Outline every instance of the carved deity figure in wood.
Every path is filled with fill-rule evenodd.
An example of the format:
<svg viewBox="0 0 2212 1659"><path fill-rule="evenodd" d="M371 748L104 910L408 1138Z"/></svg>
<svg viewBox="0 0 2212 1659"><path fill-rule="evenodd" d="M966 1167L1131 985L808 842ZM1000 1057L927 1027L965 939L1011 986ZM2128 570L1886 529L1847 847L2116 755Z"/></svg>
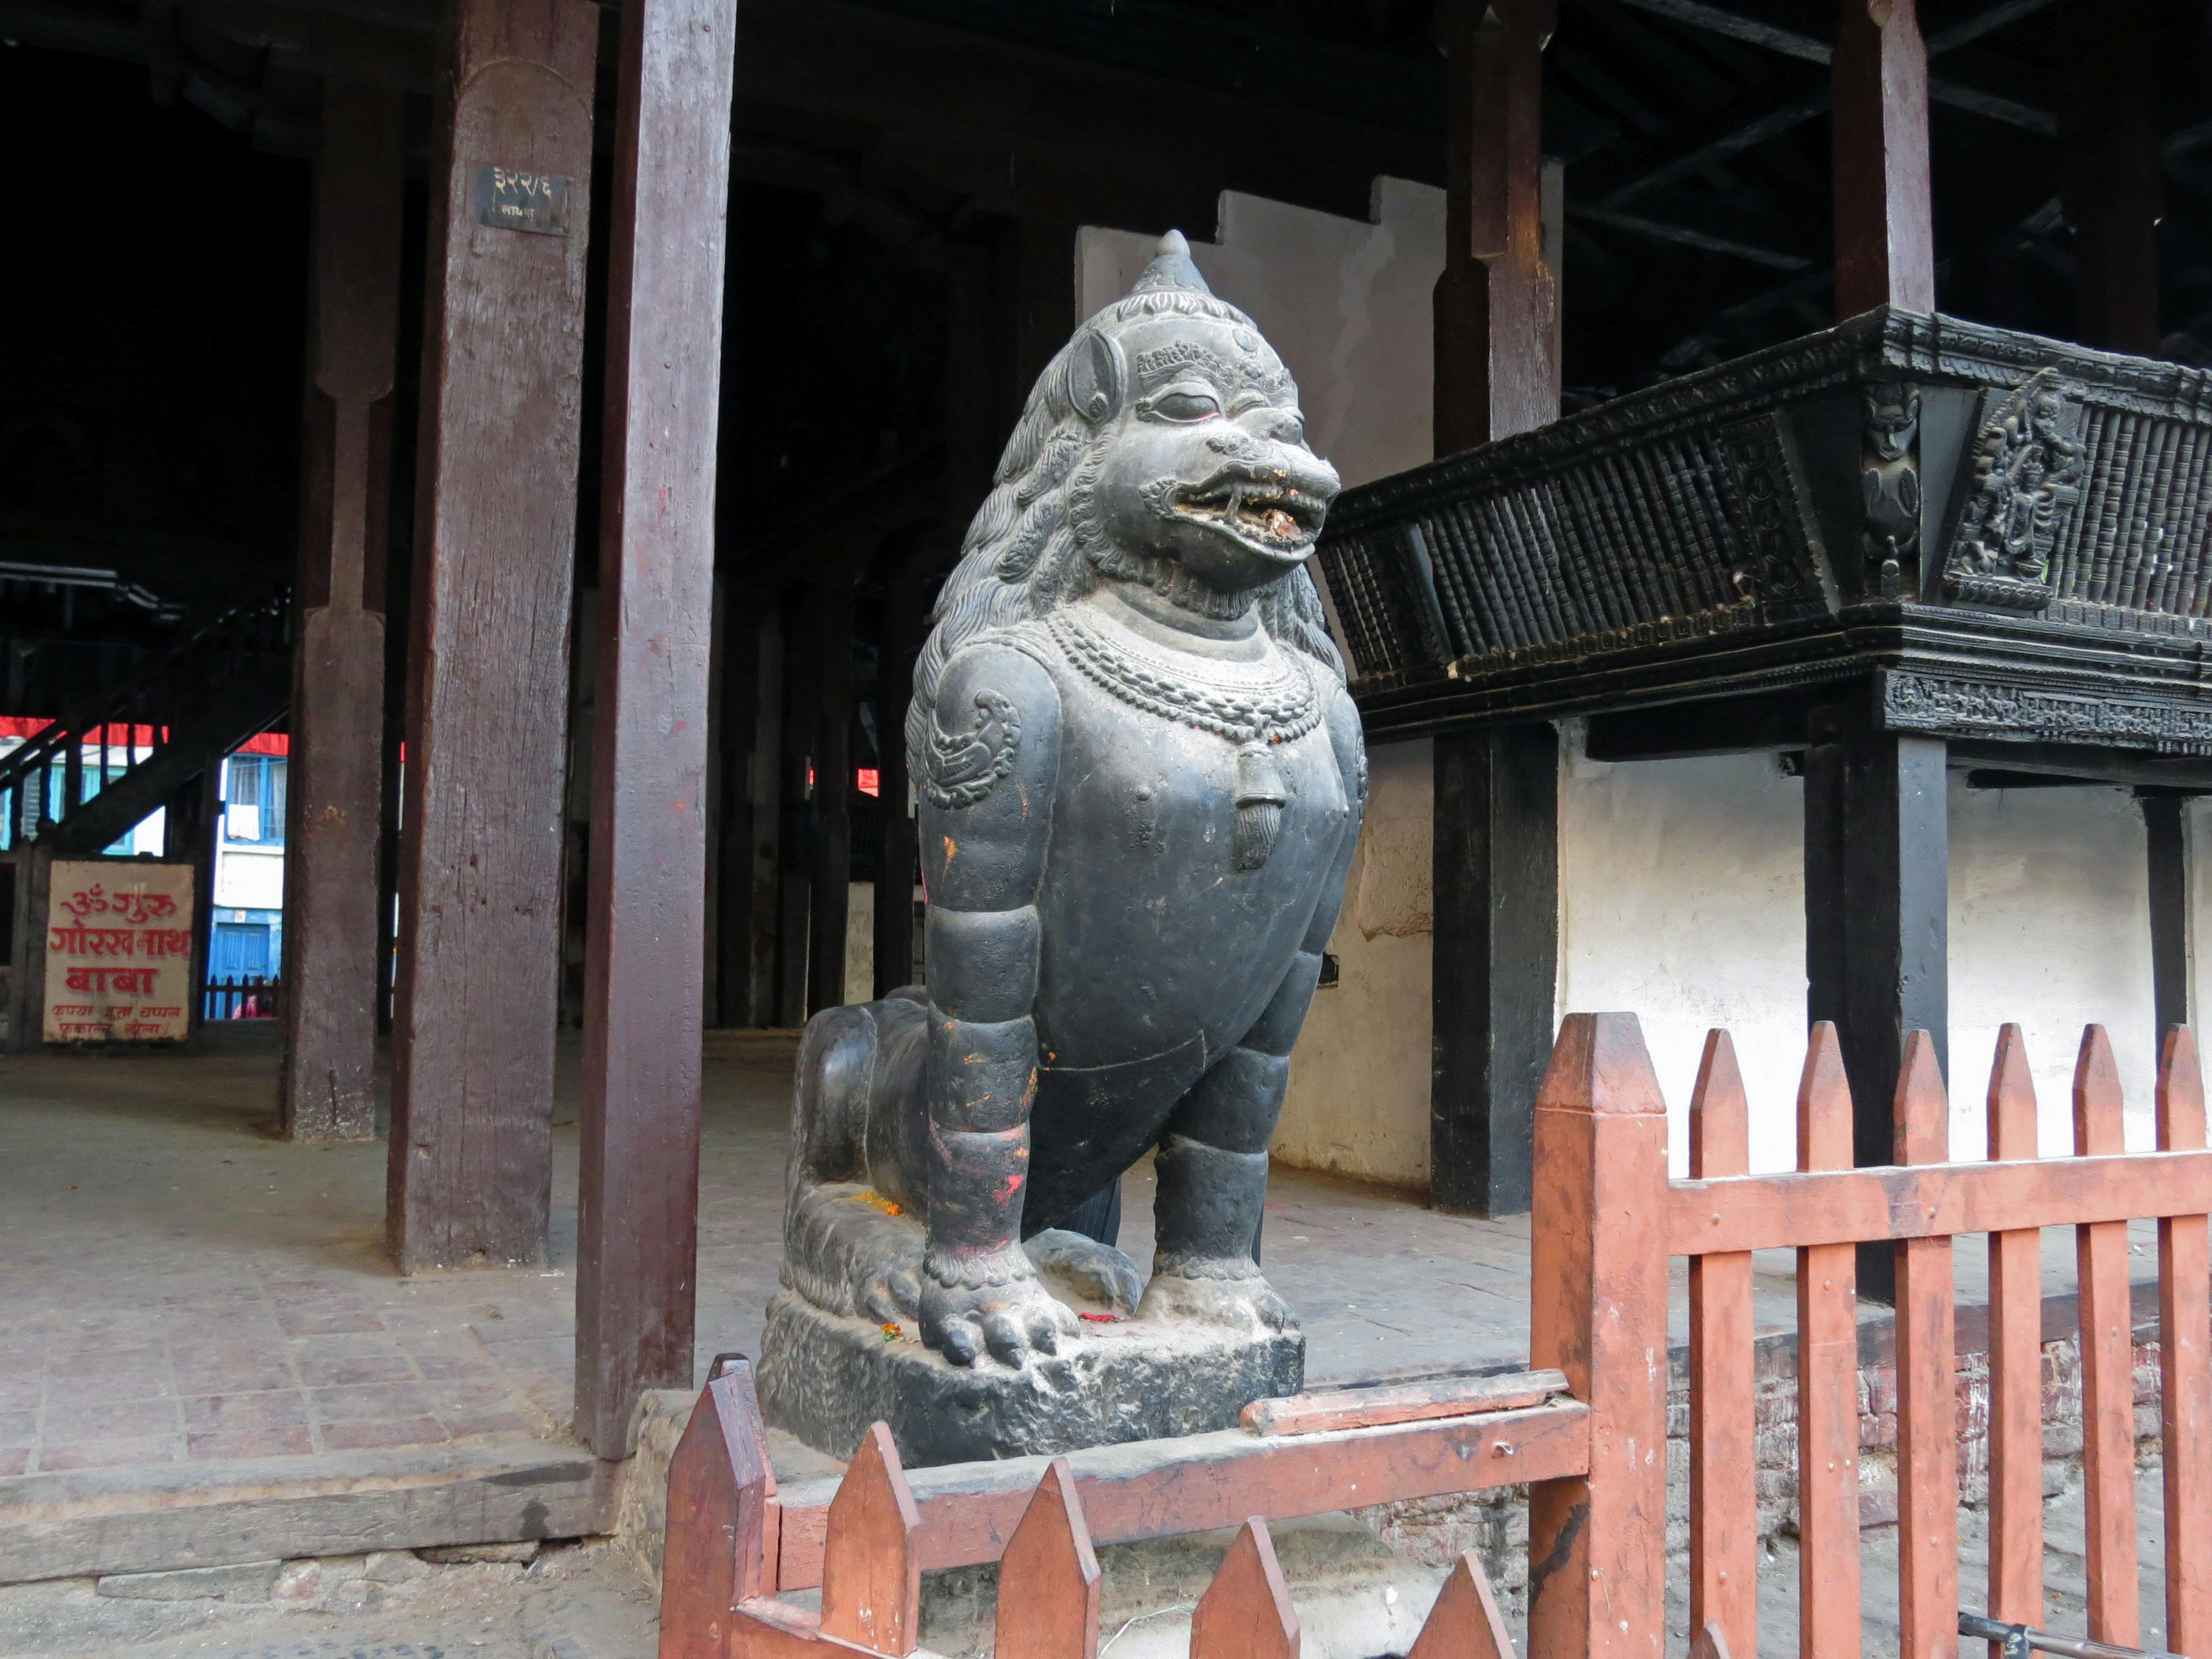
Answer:
<svg viewBox="0 0 2212 1659"><path fill-rule="evenodd" d="M1081 1328L1038 1267L1121 1313L1279 1331L1296 1328L1255 1260L1271 1138L1359 830L1367 781L1361 730L1306 562L1340 481L1307 445L1293 380L1248 317L1212 295L1172 232L1129 294L1081 325L1036 385L944 592L917 668L908 732L927 901L925 986L816 1016L801 1046L784 1283L826 1311L917 1323L923 1342L959 1366L1063 1352ZM1063 1224L1096 1218L1128 1168L1157 1148L1157 1251L1149 1285L1121 1252Z"/></svg>
<svg viewBox="0 0 2212 1659"><path fill-rule="evenodd" d="M1869 560L1883 599L1899 597L1902 561L1917 550L1920 533L1921 503L1916 444L1920 416L1920 397L1917 388L1904 382L1871 382L1862 390L1865 419L1861 478Z"/></svg>

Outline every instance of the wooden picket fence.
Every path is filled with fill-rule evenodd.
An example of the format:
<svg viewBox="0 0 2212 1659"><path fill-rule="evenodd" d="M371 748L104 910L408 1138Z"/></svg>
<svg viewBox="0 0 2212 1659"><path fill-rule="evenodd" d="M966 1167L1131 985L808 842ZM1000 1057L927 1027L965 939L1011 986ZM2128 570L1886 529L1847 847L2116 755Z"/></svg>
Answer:
<svg viewBox="0 0 2212 1659"><path fill-rule="evenodd" d="M797 1659L801 1654L916 1655L923 1571L999 1561L999 1659L1097 1659L1100 1584L1094 1546L1237 1527L1236 1540L1193 1618L1193 1659L1294 1659L1299 1627L1268 1537L1267 1521L1528 1482L1531 1510L1527 1648L1530 1659L1662 1659L1664 1649L1668 1258L1691 1258L1690 1609L1693 1659L1754 1659L1758 1623L1751 1251L1798 1250L1802 1659L1856 1659L1861 1652L1856 1244L1896 1245L1899 1594L1903 1659L1956 1659L1960 1607L1951 1240L1986 1232L1990 1253L1990 1617L2029 1625L2043 1617L2039 1227L2078 1229L2091 1638L2130 1646L2138 1639L2129 1220L2159 1218L2168 1648L2212 1659L2212 1161L2195 1048L2185 1029L2167 1036L2158 1082L2158 1151L2123 1152L2121 1092L2104 1031L2087 1031L2075 1080L2075 1156L2038 1159L2034 1103L2017 1026L2004 1029L1988 1092L1991 1161L1948 1162L1946 1093L1925 1034L1911 1038L1893 1102L1897 1164L1851 1169L1851 1104L1832 1028L1814 1030L1798 1097L1799 1171L1750 1176L1745 1096L1727 1034L1710 1037L1691 1109L1691 1178L1668 1179L1665 1107L1633 1017L1577 1014L1565 1021L1536 1104L1530 1371L1422 1385L1335 1390L1255 1405L1237 1431L1042 1457L903 1472L887 1429L877 1425L838 1483L777 1488L745 1363L719 1360L671 1466L660 1659ZM1413 1659L1511 1659L1512 1647L1480 1565L1471 1553L1452 1569ZM818 1584L819 1615L778 1598Z"/></svg>

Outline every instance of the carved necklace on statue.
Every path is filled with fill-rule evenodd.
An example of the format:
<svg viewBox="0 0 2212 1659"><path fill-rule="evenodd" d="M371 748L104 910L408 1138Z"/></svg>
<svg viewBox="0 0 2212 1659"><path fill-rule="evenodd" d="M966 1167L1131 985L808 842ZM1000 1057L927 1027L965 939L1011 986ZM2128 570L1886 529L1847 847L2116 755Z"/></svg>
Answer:
<svg viewBox="0 0 2212 1659"><path fill-rule="evenodd" d="M1289 653L1273 645L1262 659L1247 663L1156 654L1121 632L1102 630L1070 607L1053 611L1046 620L1050 632L1080 672L1119 701L1158 716L1218 735L1236 746L1236 821L1231 863L1236 870L1257 870L1268 860L1277 836L1288 788L1273 746L1304 736L1321 723L1321 702L1311 678Z"/></svg>

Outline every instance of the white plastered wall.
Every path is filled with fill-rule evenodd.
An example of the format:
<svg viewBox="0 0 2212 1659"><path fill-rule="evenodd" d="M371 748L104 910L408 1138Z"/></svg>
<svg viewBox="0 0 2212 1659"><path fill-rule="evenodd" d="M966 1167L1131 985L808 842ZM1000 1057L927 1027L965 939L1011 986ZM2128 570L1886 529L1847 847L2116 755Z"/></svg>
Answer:
<svg viewBox="0 0 2212 1659"><path fill-rule="evenodd" d="M1670 1106L1673 1158L1683 1168L1687 1102L1708 1028L1732 1030L1752 1107L1754 1168L1786 1168L1795 1160L1795 1088L1805 1047L1802 786L1767 754L1607 765L1583 756L1579 726L1567 722L1561 746L1558 1012L1622 1009L1638 1013ZM2039 1094L2045 1152L2070 1147L2070 1070L2084 1021L2108 1025L2128 1097L2130 1145L2148 1145L2154 1065L2145 846L2141 813L2122 790L1970 791L1954 774L1951 797L1950 964L1954 1149L1962 1158L1983 1152L1982 1095L1998 1024L2022 1023ZM1251 313L1297 378L1314 445L1352 485L1431 458L1431 292L1442 264L1443 200L1432 188L1382 179L1370 224L1234 194L1224 195L1215 241L1193 240L1194 258L1217 293ZM1285 1162L1415 1188L1428 1183L1431 897L1431 748L1425 742L1375 747L1368 822L1330 950L1340 963L1340 985L1319 994L1297 1051L1275 1153ZM1088 315L1125 292L1149 257L1158 234L1086 228L1078 244L1080 312ZM2212 915L2212 875L2197 857L2210 805L2189 807L2192 921Z"/></svg>
<svg viewBox="0 0 2212 1659"><path fill-rule="evenodd" d="M1232 192L1222 196L1214 240L1200 240L1189 226L1194 259L1216 294L1249 313L1297 380L1310 441L1350 486L1422 464L1431 458L1431 292L1443 264L1443 196L1435 187L1379 178L1369 223ZM1297 1048L1274 1153L1285 1162L1395 1184L1425 1186L1428 1177L1432 779L1428 743L1379 745L1370 751L1370 795L1365 829L1330 951L1340 961L1340 985L1318 994ZM1124 294L1151 257L1159 234L1085 228L1079 240L1079 312L1087 317Z"/></svg>

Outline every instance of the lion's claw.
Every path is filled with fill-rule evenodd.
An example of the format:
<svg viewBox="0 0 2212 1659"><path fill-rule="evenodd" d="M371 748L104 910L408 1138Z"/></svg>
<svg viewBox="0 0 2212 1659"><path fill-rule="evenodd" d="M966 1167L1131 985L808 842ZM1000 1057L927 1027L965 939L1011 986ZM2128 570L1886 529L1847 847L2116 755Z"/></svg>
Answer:
<svg viewBox="0 0 2212 1659"><path fill-rule="evenodd" d="M921 1335L925 1344L959 1366L972 1365L984 1352L1009 1367L1019 1368L1031 1351L1050 1355L1058 1353L1060 1338L1075 1334L1074 1316L1050 1295L1037 1280L1027 1258L1018 1246L989 1258L943 1262L933 1260L925 1268L920 1289Z"/></svg>
<svg viewBox="0 0 2212 1659"><path fill-rule="evenodd" d="M1133 1314L1144 1289L1144 1279L1133 1261L1114 1247L1066 1229L1048 1229L1025 1241L1025 1250L1040 1273L1060 1279L1076 1294L1102 1304L1124 1317Z"/></svg>
<svg viewBox="0 0 2212 1659"><path fill-rule="evenodd" d="M1156 1274L1146 1290L1137 1313L1140 1319L1181 1319L1281 1334L1297 1329L1294 1312L1249 1260L1241 1261L1215 1261L1182 1262Z"/></svg>

